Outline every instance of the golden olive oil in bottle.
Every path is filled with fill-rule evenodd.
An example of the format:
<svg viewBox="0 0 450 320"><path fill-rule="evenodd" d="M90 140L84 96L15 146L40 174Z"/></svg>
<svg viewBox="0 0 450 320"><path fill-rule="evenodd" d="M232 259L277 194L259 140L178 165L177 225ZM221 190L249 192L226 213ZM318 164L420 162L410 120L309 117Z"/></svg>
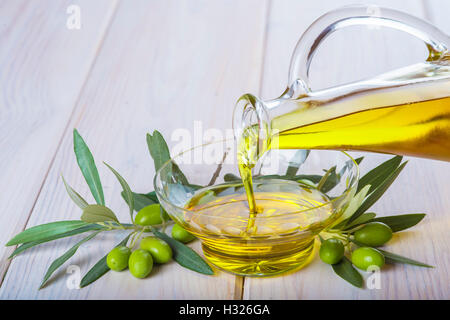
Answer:
<svg viewBox="0 0 450 320"><path fill-rule="evenodd" d="M411 101L392 106L384 106L361 111L356 110L350 114L303 125L297 125L302 119L302 112L293 112L272 120L273 127L284 129L273 136L268 148L293 149L299 148L310 149L360 150L423 157L450 161L450 96L435 99L420 101ZM317 108L319 114L327 111ZM366 99L376 99L375 95Z"/></svg>
<svg viewBox="0 0 450 320"><path fill-rule="evenodd" d="M250 136L244 131L265 132L267 137L252 159L259 159L267 149L321 149L366 151L419 157L450 161L450 59L444 59L439 64L423 63L396 70L371 79L302 95L296 99L278 99L266 102L260 102L258 106L258 123L245 127L242 137ZM262 123L269 129L263 129Z"/></svg>

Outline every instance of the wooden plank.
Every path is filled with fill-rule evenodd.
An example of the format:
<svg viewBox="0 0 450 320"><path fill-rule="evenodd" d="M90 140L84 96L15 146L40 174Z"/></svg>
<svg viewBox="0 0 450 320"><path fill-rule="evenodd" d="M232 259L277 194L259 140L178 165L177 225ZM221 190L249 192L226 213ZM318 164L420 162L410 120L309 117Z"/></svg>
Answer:
<svg viewBox="0 0 450 320"><path fill-rule="evenodd" d="M2 90L0 96L0 163L0 209L2 220L0 227L0 242L3 246L13 235L23 230L26 224L72 111L84 82L96 55L98 48L115 8L115 1L102 0L93 2L88 0L76 1L81 11L81 30L70 30L65 26L69 15L66 11L72 0L54 2L14 1L1 1L0 6L0 84ZM9 264L7 259L13 248L0 249L0 283Z"/></svg>
<svg viewBox="0 0 450 320"><path fill-rule="evenodd" d="M405 255L436 266L434 269L429 269L400 265L383 268L381 276L381 290L361 290L353 287L336 276L328 265L324 264L316 257L311 264L302 270L288 275L271 278L245 278L244 299L426 299L449 298L449 277L447 271L449 267L449 223L448 214L450 207L448 195L450 190L450 164L438 161L422 160L410 158L406 168L394 185L373 208L375 212L384 215L419 212L428 212L427 219L415 228L395 236L388 248L394 252ZM346 35L337 33L331 37L318 54L311 73L316 73L315 83L318 87L336 84L377 73L381 71L418 61L424 54L423 48L414 40L405 40L403 35L394 32L389 36L372 30L369 37L358 28ZM347 3L343 1L325 1L304 3L296 1L272 1L268 24L268 32L262 86L262 95L267 98L273 98L282 92L286 85L287 70L291 53L299 36L314 19L331 9ZM393 7L423 17L424 13L421 1L369 1L378 5ZM363 171L388 157L368 153L364 162ZM412 42L399 47L399 39ZM431 2L432 10L441 10Z"/></svg>
<svg viewBox="0 0 450 320"><path fill-rule="evenodd" d="M440 29L450 35L450 23L448 18L448 14L450 9L450 2L443 0L422 0L424 8L425 13L425 17Z"/></svg>
<svg viewBox="0 0 450 320"><path fill-rule="evenodd" d="M31 216L27 227L50 221L79 217L80 213L70 201L65 193L59 174L64 173L66 180L84 196L92 200L78 170L72 150L72 128L77 127L89 145L97 161L104 188L107 204L116 211L122 221L128 218L126 206L120 196L121 188L113 176L100 162L105 159L124 176L137 192L152 191L153 165L148 153L145 141L145 133L158 128L167 137L177 128L192 129L194 120L203 120L203 128L230 128L232 107L238 95L246 91L254 92L259 87L266 8L264 3L256 1L202 1L193 3L189 1L137 1L121 3L78 104L76 110ZM69 279L65 272L68 265L78 265L84 274L121 236L108 235L83 245L79 252L56 276L46 289L36 291L42 276L52 260L62 254L72 241L61 241L30 250L13 261L0 290L0 298L63 299L69 298L86 299L100 298L145 299L175 299L190 298L216 299L240 297L241 279L218 271L215 277L204 276L182 268L174 263L161 267L146 280L136 280L127 272L110 274L83 290L69 290L65 284ZM198 241L193 247L200 250Z"/></svg>

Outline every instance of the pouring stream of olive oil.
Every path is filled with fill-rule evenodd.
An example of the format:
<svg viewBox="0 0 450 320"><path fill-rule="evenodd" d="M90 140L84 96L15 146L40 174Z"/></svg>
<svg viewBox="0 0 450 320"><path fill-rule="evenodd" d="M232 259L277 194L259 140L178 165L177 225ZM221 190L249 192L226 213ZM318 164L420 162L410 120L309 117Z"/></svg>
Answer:
<svg viewBox="0 0 450 320"><path fill-rule="evenodd" d="M203 237L203 251L210 261L226 270L245 275L269 275L304 265L311 254L315 236L329 223L335 221L344 210L356 186L357 167L347 176L342 189L335 188L325 191L320 181L316 186L298 181L255 176L265 165L266 156L281 154L277 149L304 149L354 150L413 156L446 161L450 161L450 37L426 22L402 12L380 7L376 16L371 13L370 6L356 5L337 9L320 17L303 33L294 50L289 68L288 87L281 96L273 100L263 101L249 93L239 98L233 113L233 126L237 142L237 161L242 182L231 182L199 189L185 207L194 213L190 222L199 237L207 233L211 237ZM309 78L311 62L319 45L333 32L356 25L365 26L374 25L404 32L422 41L428 49L427 61L391 71L368 79L314 91L310 89ZM308 169L321 173L317 176L324 178L322 171L331 169L319 167L328 162L317 159L299 168L303 174ZM344 154L335 152L335 167L340 164L338 158ZM353 164L342 166L342 175ZM345 153L346 162L353 161Z"/></svg>
<svg viewBox="0 0 450 320"><path fill-rule="evenodd" d="M237 157L242 183L225 187L211 187L203 189L188 203L187 209L203 214L196 216L194 221L208 232L224 235L223 239L210 243L205 242L204 253L215 264L236 273L247 274L274 274L274 270L264 270L260 261L270 261L271 268L277 260L279 271L303 258L294 255L287 256L286 252L312 247L313 236L288 240L297 231L308 229L326 220L332 213L332 205L329 198L318 190L283 180L268 179L252 181L252 170L270 149L316 149L357 150L415 156L450 161L450 77L449 56L440 58L439 63L422 63L381 75L372 79L302 95L295 98L284 98L263 102L250 95L243 96L239 101L243 107L242 116L237 127L241 129L238 138ZM245 245L230 241L230 237L238 237ZM287 241L281 242L273 240L285 236ZM311 253L301 251L298 253L307 256ZM253 266L251 271L245 269L246 265ZM286 219L272 219L284 215ZM277 257L282 253L286 258Z"/></svg>

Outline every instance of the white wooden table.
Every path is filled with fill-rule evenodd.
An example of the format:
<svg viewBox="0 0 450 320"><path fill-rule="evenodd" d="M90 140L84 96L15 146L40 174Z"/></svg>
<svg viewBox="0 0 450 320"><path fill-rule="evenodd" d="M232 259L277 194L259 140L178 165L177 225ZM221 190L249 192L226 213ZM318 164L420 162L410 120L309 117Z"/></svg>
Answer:
<svg viewBox="0 0 450 320"><path fill-rule="evenodd" d="M119 195L121 188L111 173L100 162L106 160L128 180L136 192L152 191L153 166L145 145L145 133L158 129L168 138L176 127L192 130L194 121L202 121L204 128L230 129L232 108L237 97L247 91L269 98L279 95L286 85L289 58L297 40L305 29L320 15L342 5L367 1L321 0L312 1L280 0L192 1L156 1L76 0L46 1L0 0L0 236L0 299L335 299L450 299L449 276L450 262L450 164L436 161L412 159L398 180L373 209L381 215L420 212L428 213L426 219L418 226L395 237L391 246L393 251L437 266L431 269L400 265L383 269L380 290L362 290L354 288L333 274L332 270L316 258L307 268L293 274L265 279L237 277L218 271L215 276L204 276L182 268L175 263L160 267L146 280L137 280L128 273L110 273L86 288L78 290L67 285L72 275L66 272L69 266L78 266L83 274L119 240L119 236L102 236L82 246L77 254L54 275L46 288L38 291L39 284L49 264L69 247L73 240L63 239L31 249L11 261L7 259L14 248L2 246L14 235L28 227L51 221L79 218L80 212L67 196L60 178L60 174L86 198L90 197L73 155L72 131L75 126L87 141L97 161L108 205L126 219L128 210ZM319 86L337 84L424 59L424 49L412 39L409 44L401 34L355 29L344 35L338 33L325 44L313 66L313 82ZM371 0L373 4L400 9L430 21L450 34L450 2L443 0ZM72 3L81 9L81 29L68 29L66 23L69 15L66 11ZM380 156L367 155L366 165L378 163ZM192 247L201 252L197 241Z"/></svg>

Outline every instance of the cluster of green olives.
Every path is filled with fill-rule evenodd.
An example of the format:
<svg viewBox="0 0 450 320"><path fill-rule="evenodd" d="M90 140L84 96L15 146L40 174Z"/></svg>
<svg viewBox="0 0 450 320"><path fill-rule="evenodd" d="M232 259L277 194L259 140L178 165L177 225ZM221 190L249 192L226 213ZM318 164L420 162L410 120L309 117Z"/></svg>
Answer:
<svg viewBox="0 0 450 320"><path fill-rule="evenodd" d="M173 253L171 248L168 243L154 236L150 236L143 238L140 242L140 248L133 251L126 246L119 246L111 250L107 256L107 264L110 269L116 271L122 271L128 267L131 274L137 278L144 278L148 276L152 270L154 263L163 264L168 262L172 259ZM141 226L149 226L161 224L163 219L168 220L168 216L164 217L165 212L161 213L161 208L159 204L154 204L143 208L138 212L135 218L135 224ZM195 237L178 224L175 224L172 229L172 238L181 242L186 243L195 239Z"/></svg>
<svg viewBox="0 0 450 320"><path fill-rule="evenodd" d="M162 264L170 261L173 255L171 247L161 239L151 236L142 239L140 243L140 248L134 251L126 246L119 246L110 251L107 257L107 264L110 269L116 271L121 271L129 267L130 273L137 278L144 278L149 275L153 267L154 262Z"/></svg>
<svg viewBox="0 0 450 320"><path fill-rule="evenodd" d="M382 253L373 247L381 246L388 242L392 237L393 232L389 226L380 222L371 222L356 230L353 234L353 239L359 244L364 245L353 251L351 257L351 261L357 268L366 271L373 266L380 268L385 264L385 259ZM344 245L341 240L333 237L322 242L319 253L319 255L322 261L328 264L335 264L341 261L344 256L345 250Z"/></svg>

